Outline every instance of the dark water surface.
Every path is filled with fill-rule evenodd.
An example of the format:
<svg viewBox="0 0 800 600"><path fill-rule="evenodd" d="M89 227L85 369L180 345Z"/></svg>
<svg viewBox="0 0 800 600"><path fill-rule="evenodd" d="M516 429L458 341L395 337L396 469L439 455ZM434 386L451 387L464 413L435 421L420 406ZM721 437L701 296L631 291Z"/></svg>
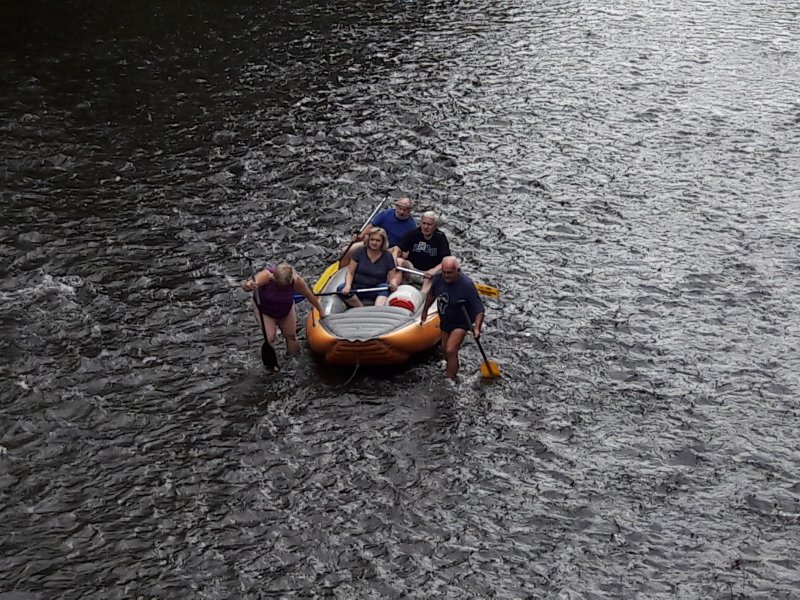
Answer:
<svg viewBox="0 0 800 600"><path fill-rule="evenodd" d="M474 2L94 3L30 3L3 7L0 64L0 329L0 599L95 598L800 598L800 437L798 433L800 266L800 10L791 1L499 2ZM438 350L392 372L333 369L304 354L270 377L259 363L260 336L238 284L248 273L244 254L271 261L286 257L312 282L381 197L406 193L438 211L468 274L503 291L500 301L488 301L485 347L504 372L500 382L481 382L477 347L466 344L461 383L445 385Z"/></svg>

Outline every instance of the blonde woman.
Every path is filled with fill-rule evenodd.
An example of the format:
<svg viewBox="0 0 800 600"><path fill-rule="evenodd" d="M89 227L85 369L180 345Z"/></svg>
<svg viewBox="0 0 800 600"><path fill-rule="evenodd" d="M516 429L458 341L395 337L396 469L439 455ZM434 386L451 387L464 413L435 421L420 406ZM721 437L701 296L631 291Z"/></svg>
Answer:
<svg viewBox="0 0 800 600"><path fill-rule="evenodd" d="M394 257L388 250L389 243L387 233L383 228L377 227L370 230L364 247L357 249L348 265L345 281L340 290L348 305L352 307L363 306L362 299L374 299L375 306L381 306L386 304L389 293L395 290L399 279L399 273L396 269ZM386 289L370 292L352 293L350 291L387 285Z"/></svg>
<svg viewBox="0 0 800 600"><path fill-rule="evenodd" d="M282 262L274 268L268 267L243 283L242 288L247 291L254 291L258 296L258 303L254 295L254 316L262 320L269 345L273 344L279 327L285 340L288 354L297 354L299 350L296 334L296 315L294 297L295 291L305 297L313 307L319 311L320 316L324 316L322 306L302 277L286 262Z"/></svg>

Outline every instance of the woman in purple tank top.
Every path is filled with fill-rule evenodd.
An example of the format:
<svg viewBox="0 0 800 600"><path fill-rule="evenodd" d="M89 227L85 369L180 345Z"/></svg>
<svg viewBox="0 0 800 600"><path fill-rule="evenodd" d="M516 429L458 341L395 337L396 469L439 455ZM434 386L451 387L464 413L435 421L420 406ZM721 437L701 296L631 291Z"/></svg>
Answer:
<svg viewBox="0 0 800 600"><path fill-rule="evenodd" d="M288 354L295 354L300 351L296 336L296 315L294 299L295 292L302 294L319 313L321 318L324 314L321 304L304 280L289 264L283 262L273 269L269 267L256 274L255 278L245 281L242 286L245 291L254 291L254 312L256 319L262 319L269 343L273 344L279 327L285 340ZM259 303L255 303L255 294L258 294Z"/></svg>

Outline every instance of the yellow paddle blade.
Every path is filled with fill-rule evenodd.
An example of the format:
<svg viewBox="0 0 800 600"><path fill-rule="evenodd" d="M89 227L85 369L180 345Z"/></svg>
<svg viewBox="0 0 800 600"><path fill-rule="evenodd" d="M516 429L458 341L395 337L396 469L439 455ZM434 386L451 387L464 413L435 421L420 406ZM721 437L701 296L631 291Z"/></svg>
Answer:
<svg viewBox="0 0 800 600"><path fill-rule="evenodd" d="M494 287L479 283L474 283L475 287L478 292L483 295L489 297L496 299L499 299L501 294L499 289Z"/></svg>
<svg viewBox="0 0 800 600"><path fill-rule="evenodd" d="M489 379L493 378L497 378L501 376L500 369L498 365L492 361L486 361L481 364L481 372L483 377Z"/></svg>

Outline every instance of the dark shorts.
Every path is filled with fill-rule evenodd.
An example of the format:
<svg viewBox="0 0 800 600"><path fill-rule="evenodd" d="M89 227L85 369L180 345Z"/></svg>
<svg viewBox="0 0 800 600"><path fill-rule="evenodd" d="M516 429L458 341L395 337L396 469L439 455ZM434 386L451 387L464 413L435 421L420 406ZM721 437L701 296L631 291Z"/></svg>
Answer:
<svg viewBox="0 0 800 600"><path fill-rule="evenodd" d="M355 294L352 292L349 294L340 294L341 297L346 299L351 297L354 295L358 296L359 299L366 300L374 300L380 296L389 297L389 292L388 288L382 290L369 292L362 292ZM341 292L345 284L340 284L337 288L337 292ZM378 287L376 286L369 286L372 287Z"/></svg>
<svg viewBox="0 0 800 600"><path fill-rule="evenodd" d="M447 316L440 316L440 330L446 333L450 333L456 329L461 329L469 332L472 328L471 324L468 323L466 318L462 315L457 315L453 318L447 318Z"/></svg>

